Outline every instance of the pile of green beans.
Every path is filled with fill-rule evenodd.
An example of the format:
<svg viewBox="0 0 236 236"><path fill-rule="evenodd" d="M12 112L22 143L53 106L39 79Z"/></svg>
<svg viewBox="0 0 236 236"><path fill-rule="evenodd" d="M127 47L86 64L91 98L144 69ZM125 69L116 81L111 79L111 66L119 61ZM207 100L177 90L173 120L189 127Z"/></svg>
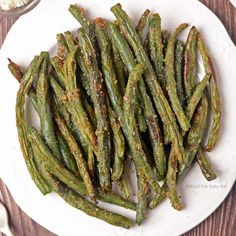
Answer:
<svg viewBox="0 0 236 236"><path fill-rule="evenodd" d="M188 23L181 24L172 34L161 27L161 15L147 10L141 16L137 26L135 25L119 3L111 8L116 20L112 23L99 18L93 21L86 18L85 11L77 5L71 5L69 11L81 25L75 35L68 31L57 35L58 54L51 58L48 52L43 52L34 58L26 70L9 59L9 69L20 84L16 102L16 119L19 141L27 167L32 178L39 189L44 195L54 191L69 204L92 216L116 226L129 228L136 222L139 226L146 218L147 210L155 207L168 197L172 206L177 210L183 209L184 205L177 191L177 184L190 169L195 160L206 179L210 181L217 177L206 154L214 148L218 140L221 120L221 102L214 68L202 36L196 26L192 27L185 42L177 38L188 26ZM97 207L98 200L136 211L135 221L119 214ZM40 130L28 125L25 118L25 103L28 95L40 119ZM132 160L136 170L137 193L132 193L125 166ZM198 78L198 51L200 52L205 70L204 78ZM212 112L212 126L208 125L209 112ZM112 192L114 185L118 186L119 193ZM132 195L137 195L137 203L130 199ZM205 141L209 129L209 138Z"/></svg>

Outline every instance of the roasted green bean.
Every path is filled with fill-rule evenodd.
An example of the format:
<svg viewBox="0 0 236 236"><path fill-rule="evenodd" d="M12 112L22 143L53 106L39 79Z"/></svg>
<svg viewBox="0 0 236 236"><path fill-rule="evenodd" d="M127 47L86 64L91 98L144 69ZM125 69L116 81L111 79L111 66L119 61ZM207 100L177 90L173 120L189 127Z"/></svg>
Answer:
<svg viewBox="0 0 236 236"><path fill-rule="evenodd" d="M183 85L183 58L184 48L184 44L182 41L178 40L177 41L175 45L175 80L176 78L177 91L178 97L182 106L183 107L184 107L185 101L185 95Z"/></svg>
<svg viewBox="0 0 236 236"><path fill-rule="evenodd" d="M196 52L197 46L197 31L196 27L193 26L190 31L188 37L185 47L184 56L184 85L186 97L187 102L189 100L193 92L194 87L195 89L197 74L197 56Z"/></svg>
<svg viewBox="0 0 236 236"><path fill-rule="evenodd" d="M209 80L210 80L211 76L212 75L209 74L205 75L204 79L200 82L199 83L196 87L194 92L191 97L189 101L185 111L187 116L189 120L191 120L197 106L203 95L205 89Z"/></svg>
<svg viewBox="0 0 236 236"><path fill-rule="evenodd" d="M138 225L141 225L145 219L146 217L148 206L148 199L149 187L144 175L137 169L137 179L138 191L137 195L138 199L137 206L136 218L135 220Z"/></svg>
<svg viewBox="0 0 236 236"><path fill-rule="evenodd" d="M148 37L150 56L156 72L158 81L159 81L162 86L165 87L165 78L164 61L163 50L161 26L161 19L159 14L150 14L148 18Z"/></svg>
<svg viewBox="0 0 236 236"><path fill-rule="evenodd" d="M217 176L214 170L211 165L211 164L206 155L206 153L205 153L200 149L199 148L197 155L197 160L203 174L208 181L210 181L216 179Z"/></svg>
<svg viewBox="0 0 236 236"><path fill-rule="evenodd" d="M87 165L82 153L78 145L77 144L75 139L64 121L55 108L53 111L55 120L57 124L57 126L65 140L66 140L69 147L76 161L78 169L83 180L87 189L88 193L88 194L92 199L95 198L95 191L94 186L93 186L91 177L89 174Z"/></svg>
<svg viewBox="0 0 236 236"><path fill-rule="evenodd" d="M49 83L49 55L46 51L40 54L42 54L44 58L39 73L37 86L36 93L38 108L39 115L40 119L41 129L42 134L47 144L51 150L54 156L58 158L58 159L62 159L62 157L59 146L58 141L56 137L54 129L54 125L52 117L52 113L50 105Z"/></svg>
<svg viewBox="0 0 236 236"><path fill-rule="evenodd" d="M188 119L185 114L177 94L177 88L175 78L174 56L175 49L174 51L176 38L182 31L188 27L188 24L181 24L175 31L171 37L168 42L167 49L165 57L165 66L166 84L166 88L168 92L169 98L171 102L172 108L182 129L187 132L190 127L190 124Z"/></svg>
<svg viewBox="0 0 236 236"><path fill-rule="evenodd" d="M210 98L211 108L213 115L213 123L205 150L209 152L210 151L214 148L219 138L220 131L221 115L221 102L220 95L217 83L216 75L214 69L213 64L209 55L202 37L198 31L197 42L197 44L202 57L205 69L205 72L211 74L210 85L209 83Z"/></svg>
<svg viewBox="0 0 236 236"><path fill-rule="evenodd" d="M21 81L20 87L17 94L16 105L15 110L16 108L16 122L19 142L25 161L26 165L31 176L36 185L42 193L43 194L45 195L51 191L51 188L40 174L35 164L34 160L34 156L33 152L31 148L31 144L27 137L25 132L27 127L25 119L25 108L24 110L25 104L25 98L31 87L36 75L38 74L41 64L43 60L43 56L41 55L36 57L32 60L32 61L27 70Z"/></svg>

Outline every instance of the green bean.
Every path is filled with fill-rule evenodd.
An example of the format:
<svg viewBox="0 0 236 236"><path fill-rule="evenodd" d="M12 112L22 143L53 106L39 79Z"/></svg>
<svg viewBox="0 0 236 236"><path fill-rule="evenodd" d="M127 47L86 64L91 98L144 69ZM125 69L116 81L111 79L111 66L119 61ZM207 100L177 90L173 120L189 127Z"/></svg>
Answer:
<svg viewBox="0 0 236 236"><path fill-rule="evenodd" d="M24 75L24 73L23 73L21 68L20 65L19 65L15 63L11 60L8 57L9 62L8 67L11 73L15 79L19 82L21 82L22 79ZM37 102L35 89L32 86L28 92L28 94L34 107L36 110L37 111L38 111L37 106Z"/></svg>
<svg viewBox="0 0 236 236"><path fill-rule="evenodd" d="M214 69L213 64L210 57L208 53L202 37L198 31L198 33L197 44L201 55L202 57L206 73L210 73L212 76L209 83L210 97L211 108L213 115L213 123L205 150L209 152L214 148L219 138L220 131L221 115L221 102L219 90L217 85L217 81L216 76Z"/></svg>
<svg viewBox="0 0 236 236"><path fill-rule="evenodd" d="M131 210L136 211L136 207L137 207L135 203L129 200L125 199L122 197L110 191L108 191L105 193L99 189L98 188L97 198L101 201L105 202L126 208Z"/></svg>
<svg viewBox="0 0 236 236"><path fill-rule="evenodd" d="M165 68L165 63L164 59L166 54L168 42L170 38L170 34L169 34L168 30L162 30L161 32L161 36L163 51L162 49L163 61L163 65ZM164 140L164 144L167 145L171 142L170 134L166 125L163 125L163 132ZM164 82L161 84L164 94L168 93L167 92L165 87L166 85L165 81L165 77L162 78L164 78ZM178 85L177 87L177 92L178 90ZM176 59L175 62L176 64ZM160 46L160 43L159 44Z"/></svg>
<svg viewBox="0 0 236 236"><path fill-rule="evenodd" d="M187 140L186 160L186 164L182 165L181 169L178 174L178 178L181 179L189 169L194 159L203 139L203 135L206 127L207 116L208 112L208 102L206 96L203 96L199 104L196 112L193 118L192 126L189 132Z"/></svg>
<svg viewBox="0 0 236 236"><path fill-rule="evenodd" d="M184 152L182 136L179 132L177 124L173 113L168 103L158 82L157 81L155 73L153 69L150 61L142 45L140 38L135 30L134 26L132 22L126 13L122 9L120 4L117 4L111 8L112 11L115 15L118 21L122 31L126 37L132 48L135 53L138 62L146 65L146 69L144 74L146 79L147 84L150 91L155 104L157 110L161 118L165 125L169 127L170 132L171 140L175 145L178 152L178 158L180 162L184 162Z"/></svg>
<svg viewBox="0 0 236 236"><path fill-rule="evenodd" d="M61 197L69 204L74 207L81 210L88 215L92 216L105 221L105 222L118 226L122 227L129 228L133 223L130 219L112 212L110 212L98 207L92 203L86 200L76 192L69 188L51 174L49 173L45 167L41 165L40 161L42 161L42 155L40 151L35 146L35 152L37 155L37 159L38 163L40 166L41 171L47 180L50 185L51 185L54 192L55 192Z"/></svg>
<svg viewBox="0 0 236 236"><path fill-rule="evenodd" d="M85 14L85 10L77 5L70 5L69 10L70 12L74 17L81 25L85 31L85 32L88 36L93 46L96 50L95 51L96 57L99 58L100 57L97 43L96 38L95 29L94 25L91 21L87 19Z"/></svg>
<svg viewBox="0 0 236 236"><path fill-rule="evenodd" d="M217 176L214 170L211 165L211 164L206 155L206 153L205 153L200 149L199 148L197 155L197 160L203 174L208 181L209 181L213 180L217 178Z"/></svg>
<svg viewBox="0 0 236 236"><path fill-rule="evenodd" d="M210 74L206 74L204 78L196 87L194 92L189 101L185 111L186 114L189 119L190 120L191 120L196 108L204 93L204 91L207 85L209 80L210 80L211 76Z"/></svg>
<svg viewBox="0 0 236 236"><path fill-rule="evenodd" d="M34 160L34 156L32 151L30 142L27 137L25 131L27 127L25 119L25 98L31 87L34 79L35 77L38 73L43 59L42 55L41 55L34 58L28 68L21 81L20 87L17 94L16 105L15 109L16 111L16 123L18 135L19 142L27 168L31 177L41 192L45 195L51 191L50 187L46 182L42 176L40 174L35 164Z"/></svg>
<svg viewBox="0 0 236 236"><path fill-rule="evenodd" d="M83 157L83 155L78 145L77 144L75 139L69 129L60 115L56 109L53 110L55 120L57 124L57 126L61 133L63 137L66 141L74 157L80 174L86 186L86 188L91 199L94 199L95 197L95 192L90 175L89 174L87 165Z"/></svg>
<svg viewBox="0 0 236 236"><path fill-rule="evenodd" d="M82 196L86 196L87 195L87 191L84 183L80 178L69 171L53 156L48 148L38 133L34 128L31 127L27 129L27 136L30 141L34 147L36 147L42 155L41 156L42 160L40 164L42 166L48 171L59 179L64 183L70 188ZM133 210L136 210L136 204L127 200L126 200L110 191L104 193L98 189L98 191L96 197L100 200L109 203L113 204Z"/></svg>
<svg viewBox="0 0 236 236"><path fill-rule="evenodd" d="M162 140L160 135L160 131L156 114L150 98L148 94L147 95L146 86L142 78L140 79L138 86L140 99L142 102L143 109L145 117L146 123L149 129L149 133L151 140L153 148L153 153L155 161L156 166L161 175L164 175L166 170L165 157L164 153ZM128 69L131 74L132 72L135 67L135 61L131 51L127 43L121 34L117 29L117 27L113 24L109 24L109 28L111 32L111 36L113 37L120 52L121 57Z"/></svg>
<svg viewBox="0 0 236 236"><path fill-rule="evenodd" d="M96 132L98 141L98 162L99 178L102 189L107 190L111 188L110 168L110 159L111 149L110 134L108 118L107 99L104 89L103 84L103 79L100 71L98 67L96 54L93 47L91 42L87 34L82 31L79 31L78 34L79 43L81 48L81 52L83 56L88 72L87 76L89 80L91 88L93 104L94 104L95 115L97 120L97 128Z"/></svg>
<svg viewBox="0 0 236 236"><path fill-rule="evenodd" d="M69 147L65 140L62 136L60 132L57 132L57 136L60 146L61 153L63 158L63 162L64 162L68 170L69 170L76 175L78 175L78 167L77 167L75 159L71 152Z"/></svg>
<svg viewBox="0 0 236 236"><path fill-rule="evenodd" d="M56 76L60 84L64 89L65 87L64 74L63 70L63 66L64 62L58 57L56 56L52 58L51 57L51 62L56 73Z"/></svg>
<svg viewBox="0 0 236 236"><path fill-rule="evenodd" d="M23 76L22 68L17 64L12 61L12 60L8 58L9 64L8 63L8 68L13 76L20 82Z"/></svg>
<svg viewBox="0 0 236 236"><path fill-rule="evenodd" d="M174 54L175 50L174 49L176 38L184 29L188 27L188 24L181 24L175 31L168 42L167 51L165 57L165 63L166 83L166 87L172 107L179 123L181 128L185 131L186 131L190 128L190 124L189 121L184 112L177 94L177 88L175 79Z"/></svg>
<svg viewBox="0 0 236 236"><path fill-rule="evenodd" d="M136 218L135 220L138 225L141 225L145 219L146 217L148 206L148 199L149 187L147 182L144 176L137 168L137 176L138 194L138 201L137 205Z"/></svg>
<svg viewBox="0 0 236 236"><path fill-rule="evenodd" d="M185 103L185 98L183 86L183 58L184 48L184 44L182 41L178 40L176 41L175 50L175 76L177 87L177 91L178 97L182 106L183 108Z"/></svg>
<svg viewBox="0 0 236 236"><path fill-rule="evenodd" d="M68 126L70 126L71 121L71 117L69 112L68 112L65 104L63 100L65 96L65 91L62 87L57 81L54 77L50 76L50 85L52 89L53 93L53 101L54 101L59 112L62 116Z"/></svg>
<svg viewBox="0 0 236 236"><path fill-rule="evenodd" d="M80 77L81 83L84 88L85 89L87 94L91 97L91 90L89 82L87 78L86 79L87 70L86 66L84 62L83 57L80 52L79 49L76 54L76 59L77 63L81 69ZM66 41L69 46L68 47L70 48L70 52L72 52L78 48L78 46L75 42L73 36L70 32L66 32L65 35Z"/></svg>
<svg viewBox="0 0 236 236"><path fill-rule="evenodd" d="M74 191L69 189L62 185L58 185L57 181L54 186L57 188L53 188L56 193L60 196L68 203L72 206L76 208L81 210L88 215L95 217L113 225L126 228L129 228L134 224L132 220L126 217L113 212L108 211L98 207L95 205L84 199Z"/></svg>
<svg viewBox="0 0 236 236"><path fill-rule="evenodd" d="M76 46L76 43L74 38L71 32L70 31L66 31L65 33L64 31L64 35L66 42L67 46L70 52L74 50Z"/></svg>
<svg viewBox="0 0 236 236"><path fill-rule="evenodd" d="M120 124L115 115L113 110L110 107L109 110L110 123L113 135L113 139L114 157L112 171L112 180L114 180L118 181L121 177L123 172L124 162L125 146L125 142L123 134L121 129Z"/></svg>
<svg viewBox="0 0 236 236"><path fill-rule="evenodd" d="M150 12L150 10L146 9L142 15L141 16L136 27L136 30L141 39L143 38L143 32L145 27L147 23Z"/></svg>
<svg viewBox="0 0 236 236"><path fill-rule="evenodd" d="M168 162L168 166L166 178L167 190L167 195L169 198L172 206L177 210L181 210L183 209L183 205L181 202L176 189L177 175L177 171L178 169L177 164L178 166L176 154L174 148L172 148L170 154Z"/></svg>
<svg viewBox="0 0 236 236"><path fill-rule="evenodd" d="M65 60L69 51L67 45L66 46L66 41L64 36L61 32L60 34L57 34L58 49L57 50L57 56L63 61Z"/></svg>
<svg viewBox="0 0 236 236"><path fill-rule="evenodd" d="M143 152L142 143L136 126L135 113L136 108L135 103L136 86L137 82L141 79L144 69L143 66L142 66L138 64L130 74L124 98L124 115L127 128L129 135L128 140L130 144L130 148L132 153L132 157L136 165L136 168L139 168L142 173L145 177L149 184L151 185L155 192L159 192L160 188L159 184L158 183L155 179L154 174L149 164L148 163L147 158L144 151Z"/></svg>
<svg viewBox="0 0 236 236"><path fill-rule="evenodd" d="M70 5L69 9L70 13L74 16L77 21L79 21L82 27L88 27L90 24L89 19L88 21L85 17L85 11L84 9L79 7L78 5L74 4L75 5Z"/></svg>
<svg viewBox="0 0 236 236"><path fill-rule="evenodd" d="M150 56L156 72L158 81L159 81L162 86L165 87L165 73L164 66L163 61L164 63L163 48L162 40L161 27L161 19L159 14L150 14L148 18L148 28L149 42Z"/></svg>
<svg viewBox="0 0 236 236"><path fill-rule="evenodd" d="M192 94L195 87L197 75L197 56L196 52L197 46L197 30L195 26L193 26L190 31L188 37L185 48L184 55L184 84L186 96L186 98L187 102L190 98Z"/></svg>
<svg viewBox="0 0 236 236"><path fill-rule="evenodd" d="M54 156L58 158L58 159L62 159L62 157L59 146L54 130L54 125L52 117L52 113L50 105L49 84L49 56L47 52L42 52L41 54L43 55L44 59L39 74L36 93L37 101L38 104L40 121L41 129L42 134L47 144L51 150Z"/></svg>
<svg viewBox="0 0 236 236"><path fill-rule="evenodd" d="M83 131L78 128L77 123L77 122L73 116L71 118L71 125L70 123L71 129L72 131L76 139L76 140L80 145L83 151L86 155L87 157L89 153L89 151L93 151L91 152L95 153L94 147L92 147L89 143L84 135Z"/></svg>

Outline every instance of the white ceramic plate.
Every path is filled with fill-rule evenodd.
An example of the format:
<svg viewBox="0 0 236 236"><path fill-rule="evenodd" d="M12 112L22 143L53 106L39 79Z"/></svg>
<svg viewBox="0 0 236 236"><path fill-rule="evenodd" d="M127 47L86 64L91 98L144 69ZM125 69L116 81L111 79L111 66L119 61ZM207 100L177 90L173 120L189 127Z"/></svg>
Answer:
<svg viewBox="0 0 236 236"><path fill-rule="evenodd" d="M209 154L214 167L217 171L219 177L214 181L207 183L196 164L178 188L186 208L180 212L175 211L170 205L168 199L156 209L149 212L147 221L140 227L136 226L131 229L127 230L112 226L86 215L82 212L71 207L53 193L44 198L35 186L28 173L19 147L15 123L15 100L18 84L9 73L7 67L7 57L11 58L18 63L27 65L34 55L43 50L55 51L55 37L57 33L69 30L75 30L79 25L67 10L72 0L44 0L30 13L21 17L11 29L0 52L0 115L0 137L1 141L0 170L0 176L7 185L18 205L34 220L46 228L59 235L74 235L121 236L142 235L154 236L177 235L182 234L198 224L213 212L222 202L230 190L235 180L236 174L236 122L236 108L235 104L236 98L236 72L235 68L236 62L236 49L223 26L216 16L199 2L195 0L161 0L157 1L149 0L120 0L123 6L135 21L146 8L161 13L164 28L172 30L182 22L187 22L198 27L202 31L217 68L224 107L223 125L221 138L215 150ZM89 0L76 1L88 10L91 17L100 16L113 20L113 16L109 10L118 0L105 0L101 1ZM133 218L135 214L127 210L120 209L117 211ZM116 209L110 205L109 209Z"/></svg>

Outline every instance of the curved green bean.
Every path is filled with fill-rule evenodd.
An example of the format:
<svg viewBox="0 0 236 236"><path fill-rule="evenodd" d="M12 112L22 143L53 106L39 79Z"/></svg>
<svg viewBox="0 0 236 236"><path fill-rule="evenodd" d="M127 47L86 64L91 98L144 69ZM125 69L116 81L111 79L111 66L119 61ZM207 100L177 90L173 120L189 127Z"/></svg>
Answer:
<svg viewBox="0 0 236 236"><path fill-rule="evenodd" d="M203 96L199 104L196 112L193 118L192 126L189 132L187 139L187 144L186 153L187 151L186 158L186 164L182 165L180 170L178 174L178 178L182 178L189 169L194 159L203 139L203 135L206 127L206 124L208 112L208 102L206 96Z"/></svg>
<svg viewBox="0 0 236 236"><path fill-rule="evenodd" d="M186 97L187 102L188 101L193 93L194 88L195 88L197 76L197 55L196 51L197 47L197 30L195 26L193 26L190 31L189 33L185 47L184 56L184 85Z"/></svg>
<svg viewBox="0 0 236 236"><path fill-rule="evenodd" d="M82 153L78 145L77 144L75 139L64 121L56 109L53 110L55 120L57 124L57 126L60 131L62 135L66 141L74 157L77 164L78 169L81 176L84 181L85 184L88 192L88 194L93 200L95 197L95 191L94 187L92 183L92 180L89 174L87 165L85 161Z"/></svg>
<svg viewBox="0 0 236 236"><path fill-rule="evenodd" d="M207 85L209 80L210 80L211 76L210 74L206 74L204 78L196 87L194 92L189 101L185 111L188 118L191 120L197 106L203 95L205 89Z"/></svg>
<svg viewBox="0 0 236 236"><path fill-rule="evenodd" d="M188 27L188 24L181 24L175 31L168 42L167 49L165 57L165 67L166 83L166 87L171 103L173 109L179 123L181 127L184 131L188 131L190 127L190 125L189 121L184 112L177 94L177 88L175 78L174 56L174 51L176 38L182 31Z"/></svg>
<svg viewBox="0 0 236 236"><path fill-rule="evenodd" d="M71 151L68 145L60 132L57 132L57 136L59 143L62 156L64 162L68 170L69 170L76 175L78 175L78 167L77 167L75 159L71 152Z"/></svg>
<svg viewBox="0 0 236 236"><path fill-rule="evenodd" d="M37 87L36 91L36 95L40 120L41 131L44 138L47 144L51 150L54 156L58 158L58 159L62 159L62 157L59 146L54 130L54 125L52 117L52 113L50 105L49 83L49 55L46 51L40 54L42 54L44 58L39 73Z"/></svg>
<svg viewBox="0 0 236 236"><path fill-rule="evenodd" d="M183 85L183 58L184 48L184 44L182 41L178 40L177 41L175 47L175 76L177 88L177 91L178 97L182 106L183 107L184 107L185 101L185 95Z"/></svg>
<svg viewBox="0 0 236 236"><path fill-rule="evenodd" d="M26 135L26 129L27 127L25 119L25 98L31 87L34 79L37 74L38 74L41 64L43 60L43 56L41 55L36 57L32 60L32 61L27 70L21 81L20 87L17 94L16 105L15 109L16 111L16 123L18 135L19 142L27 168L31 177L41 192L45 195L51 191L51 188L40 174L35 164L34 160L34 156L33 152L31 148L31 144Z"/></svg>
<svg viewBox="0 0 236 236"><path fill-rule="evenodd" d="M161 23L161 19L159 14L150 14L148 18L148 28L149 48L151 60L154 66L157 76L157 78L160 83L164 88L165 86L165 74L164 65L163 46L162 40Z"/></svg>
<svg viewBox="0 0 236 236"><path fill-rule="evenodd" d="M213 114L213 122L208 140L205 150L209 152L214 148L219 138L220 131L221 115L221 102L219 90L217 85L217 81L216 76L212 62L209 54L208 53L202 37L198 31L197 44L202 57L206 73L210 73L212 75L209 86L210 96L211 109Z"/></svg>

